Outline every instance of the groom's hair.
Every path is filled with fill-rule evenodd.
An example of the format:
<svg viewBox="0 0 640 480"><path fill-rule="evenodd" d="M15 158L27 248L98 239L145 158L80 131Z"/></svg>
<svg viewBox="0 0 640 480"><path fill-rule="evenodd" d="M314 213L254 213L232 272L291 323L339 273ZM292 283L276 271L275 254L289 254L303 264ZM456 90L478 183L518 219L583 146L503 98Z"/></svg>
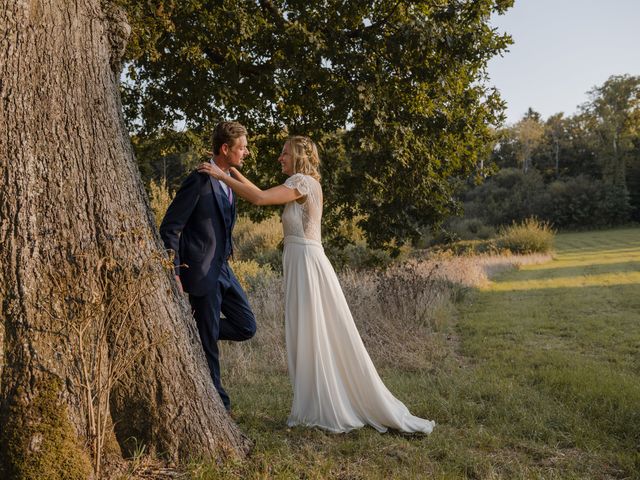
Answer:
<svg viewBox="0 0 640 480"><path fill-rule="evenodd" d="M220 148L225 143L231 147L239 137L247 135L247 131L244 126L237 122L229 122L225 121L217 124L212 135L212 141L213 153L216 155L220 153Z"/></svg>

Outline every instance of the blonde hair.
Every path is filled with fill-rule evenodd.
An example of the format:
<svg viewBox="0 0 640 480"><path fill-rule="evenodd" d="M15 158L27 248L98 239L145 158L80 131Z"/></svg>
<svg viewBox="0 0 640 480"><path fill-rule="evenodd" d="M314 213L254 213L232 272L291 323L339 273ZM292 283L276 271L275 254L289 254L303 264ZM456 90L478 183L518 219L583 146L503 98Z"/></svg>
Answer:
<svg viewBox="0 0 640 480"><path fill-rule="evenodd" d="M300 173L309 175L319 181L321 177L319 172L320 160L317 148L315 144L309 137L303 136L292 136L287 139L285 143L289 145L289 151L293 160L293 173Z"/></svg>

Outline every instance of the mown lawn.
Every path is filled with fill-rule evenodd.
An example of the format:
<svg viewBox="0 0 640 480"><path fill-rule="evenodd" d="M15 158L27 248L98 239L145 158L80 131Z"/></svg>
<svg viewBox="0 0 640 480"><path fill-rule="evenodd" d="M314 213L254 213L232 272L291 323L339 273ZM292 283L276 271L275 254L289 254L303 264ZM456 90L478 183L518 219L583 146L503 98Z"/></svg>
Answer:
<svg viewBox="0 0 640 480"><path fill-rule="evenodd" d="M440 478L571 479L640 478L640 228L558 235L554 261L504 273L480 290L470 290L433 335L437 338L411 368L384 368L380 372L387 385L415 414L436 420L438 425L432 436L381 434L370 428L346 434L329 434L317 429L287 428L285 423L291 399L290 387L286 372L265 364L240 382L225 376L238 424L255 443L251 457L245 462L224 467L194 464L191 471L194 478L373 478ZM431 350L438 344L437 363Z"/></svg>

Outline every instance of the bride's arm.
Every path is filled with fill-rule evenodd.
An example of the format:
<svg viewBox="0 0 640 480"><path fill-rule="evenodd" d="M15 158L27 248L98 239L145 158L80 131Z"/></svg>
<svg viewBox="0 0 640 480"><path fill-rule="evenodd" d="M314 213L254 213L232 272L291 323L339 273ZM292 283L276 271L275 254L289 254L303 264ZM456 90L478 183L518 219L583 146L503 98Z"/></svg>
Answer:
<svg viewBox="0 0 640 480"><path fill-rule="evenodd" d="M239 179L234 178L226 174L216 166L210 163L203 163L198 168L199 172L208 174L213 177L226 183L237 194L256 205L276 205L288 203L304 196L297 190L281 185L264 190L260 189L244 177L240 175L244 182ZM239 174L236 169L235 174Z"/></svg>
<svg viewBox="0 0 640 480"><path fill-rule="evenodd" d="M242 183L250 185L256 188L259 188L244 176L234 167L230 167L230 172L234 178L241 182Z"/></svg>
<svg viewBox="0 0 640 480"><path fill-rule="evenodd" d="M244 183L252 186L258 188L257 186L244 176L234 167L230 167L229 170L233 177L242 183ZM208 162L205 162L198 167L198 171L205 171L200 168ZM206 152L209 157L213 157L213 152L211 151ZM206 172L213 176L210 172ZM213 177L216 178L218 177Z"/></svg>

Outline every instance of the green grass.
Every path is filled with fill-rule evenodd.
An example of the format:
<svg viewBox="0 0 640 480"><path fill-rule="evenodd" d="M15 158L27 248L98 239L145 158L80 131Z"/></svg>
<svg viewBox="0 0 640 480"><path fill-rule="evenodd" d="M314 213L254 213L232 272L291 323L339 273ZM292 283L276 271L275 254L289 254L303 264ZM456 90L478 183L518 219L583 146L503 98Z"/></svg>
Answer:
<svg viewBox="0 0 640 480"><path fill-rule="evenodd" d="M248 461L221 467L201 464L191 466L193 478L306 478L379 479L385 478L571 479L640 478L640 228L608 231L557 235L555 260L545 264L529 266L503 273L481 290L471 290L429 346L439 345L438 363L426 351L424 369L419 360L414 369L386 368L380 372L387 386L416 414L436 420L437 427L431 436L381 434L368 427L348 434L329 434L317 429L287 428L285 423L292 398L287 373L266 366L240 381L225 377L239 425L256 444Z"/></svg>

